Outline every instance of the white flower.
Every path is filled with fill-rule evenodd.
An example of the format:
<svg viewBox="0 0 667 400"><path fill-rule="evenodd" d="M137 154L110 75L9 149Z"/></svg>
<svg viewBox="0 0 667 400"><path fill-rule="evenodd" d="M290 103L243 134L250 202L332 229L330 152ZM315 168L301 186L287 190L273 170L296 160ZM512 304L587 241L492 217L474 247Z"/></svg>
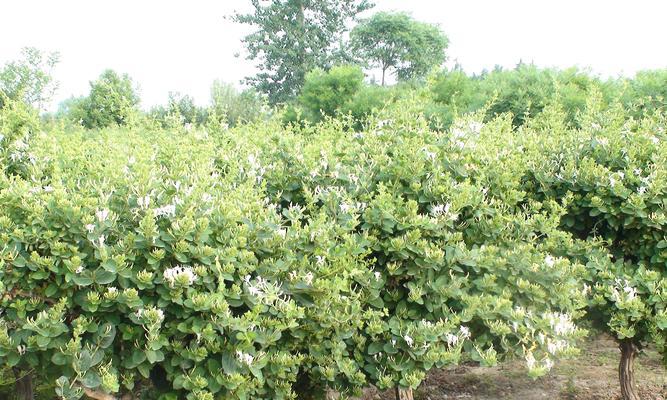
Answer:
<svg viewBox="0 0 667 400"><path fill-rule="evenodd" d="M464 137L466 135L464 130L459 127L455 127L452 131L452 136L457 139Z"/></svg>
<svg viewBox="0 0 667 400"><path fill-rule="evenodd" d="M95 227L95 225L93 224L87 224L85 227L88 232L91 233L94 231Z"/></svg>
<svg viewBox="0 0 667 400"><path fill-rule="evenodd" d="M472 133L478 134L480 133L483 126L483 123L476 121L470 121L468 125L468 127Z"/></svg>
<svg viewBox="0 0 667 400"><path fill-rule="evenodd" d="M304 281L309 285L311 285L313 281L314 277L313 273L312 272L308 272L304 277Z"/></svg>
<svg viewBox="0 0 667 400"><path fill-rule="evenodd" d="M81 274L84 270L83 266L79 266L75 271L76 274Z"/></svg>
<svg viewBox="0 0 667 400"><path fill-rule="evenodd" d="M555 264L555 260L553 256L549 255L548 254L545 258L545 264L549 267L553 267Z"/></svg>
<svg viewBox="0 0 667 400"><path fill-rule="evenodd" d="M164 279L168 282L172 288L176 282L182 283L188 285L192 285L196 280L196 276L194 272L192 267L188 266L177 266L165 270L163 274Z"/></svg>
<svg viewBox="0 0 667 400"><path fill-rule="evenodd" d="M536 362L536 361L532 352L530 352L525 356L527 366L529 370L530 370L534 369Z"/></svg>
<svg viewBox="0 0 667 400"><path fill-rule="evenodd" d="M546 313L545 316L548 320L551 327L557 335L568 335L575 332L576 327L572 321L570 316L568 314L553 312L555 313Z"/></svg>
<svg viewBox="0 0 667 400"><path fill-rule="evenodd" d="M109 214L109 210L108 209L104 209L96 212L96 216L98 220L98 221L103 222L107 220Z"/></svg>
<svg viewBox="0 0 667 400"><path fill-rule="evenodd" d="M259 287L250 285L252 286L248 286L248 290L250 294L254 296L259 297L263 294L263 292Z"/></svg>
<svg viewBox="0 0 667 400"><path fill-rule="evenodd" d="M628 285L627 281L626 283L626 285L623 289L627 296L627 300L629 301L634 300L637 296L637 292L635 288Z"/></svg>
<svg viewBox="0 0 667 400"><path fill-rule="evenodd" d="M413 338L406 334L403 338L408 346L411 347L413 346L414 342Z"/></svg>
<svg viewBox="0 0 667 400"><path fill-rule="evenodd" d="M174 204L171 204L155 209L155 216L158 217L164 216L168 216L172 217L175 216L175 206Z"/></svg>
<svg viewBox="0 0 667 400"><path fill-rule="evenodd" d="M108 293L112 294L116 294L118 291L116 287L108 287L108 290L107 288Z"/></svg>
<svg viewBox="0 0 667 400"><path fill-rule="evenodd" d="M17 348L18 353L21 355L25 354L27 349L25 345L18 345Z"/></svg>
<svg viewBox="0 0 667 400"><path fill-rule="evenodd" d="M316 262L318 266L320 266L324 265L325 259L325 257L320 255L317 255L316 258Z"/></svg>
<svg viewBox="0 0 667 400"><path fill-rule="evenodd" d="M381 277L381 273L377 271L374 272L375 279L376 281L380 281Z"/></svg>
<svg viewBox="0 0 667 400"><path fill-rule="evenodd" d="M651 138L651 140L654 144L658 144L660 140L656 137L655 136L651 136L650 140Z"/></svg>
<svg viewBox="0 0 667 400"><path fill-rule="evenodd" d="M237 357L240 362L249 366L253 363L254 359L255 358L251 355L247 353L245 353L239 350L237 350L236 355L237 353Z"/></svg>
<svg viewBox="0 0 667 400"><path fill-rule="evenodd" d="M53 192L54 190L55 189L51 186L46 186L42 189L46 192L49 193L49 192Z"/></svg>
<svg viewBox="0 0 667 400"><path fill-rule="evenodd" d="M103 247L105 243L105 235L100 235L100 236L97 241L97 245L100 247Z"/></svg>
<svg viewBox="0 0 667 400"><path fill-rule="evenodd" d="M436 153L430 151L425 148L423 149L427 159L433 161L436 159Z"/></svg>
<svg viewBox="0 0 667 400"><path fill-rule="evenodd" d="M642 186L638 188L638 194L640 194L640 195L645 193L647 189L645 186Z"/></svg>
<svg viewBox="0 0 667 400"><path fill-rule="evenodd" d="M433 206L431 211L433 215L438 216L443 214L444 212L444 205L440 204Z"/></svg>
<svg viewBox="0 0 667 400"><path fill-rule="evenodd" d="M148 195L144 196L137 199L137 203L141 209L146 209L149 207L150 201L150 196Z"/></svg>
<svg viewBox="0 0 667 400"><path fill-rule="evenodd" d="M466 338L470 337L470 332L469 328L465 326L461 326L460 329L460 331L463 337Z"/></svg>
<svg viewBox="0 0 667 400"><path fill-rule="evenodd" d="M340 206L341 211L345 213L349 212L354 210L355 206L348 203L342 203Z"/></svg>
<svg viewBox="0 0 667 400"><path fill-rule="evenodd" d="M553 362L550 358L546 357L543 361L544 361L544 367L548 370L549 370L553 367L554 363Z"/></svg>
<svg viewBox="0 0 667 400"><path fill-rule="evenodd" d="M450 333L449 332L446 336L446 339L449 346L453 346L457 345L459 341L459 337Z"/></svg>

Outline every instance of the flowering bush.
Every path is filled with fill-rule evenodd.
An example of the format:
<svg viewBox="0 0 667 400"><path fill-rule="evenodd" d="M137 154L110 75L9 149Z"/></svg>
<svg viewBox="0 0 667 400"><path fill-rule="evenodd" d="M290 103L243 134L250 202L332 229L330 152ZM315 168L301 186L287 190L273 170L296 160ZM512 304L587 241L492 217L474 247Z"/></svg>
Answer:
<svg viewBox="0 0 667 400"><path fill-rule="evenodd" d="M575 354L575 341L585 333L574 324L586 303L583 265L558 250L576 243L558 225L566 209L560 199L532 200L523 189L524 154L512 151L511 121L503 118L483 125L473 117L455 122L450 132L433 132L406 104L404 111L371 123L372 128L355 134L337 120L295 131L276 123L248 126L210 136L204 131L143 133L135 129L37 134L25 145L34 158L23 174L11 173L4 158L0 184L0 362L37 379L55 381L57 395L64 400L106 394L121 397L150 388L167 399L293 399L329 389L351 394L366 386L415 388L429 369L471 359L489 366L505 356L523 356L531 376L546 374L558 357Z"/></svg>
<svg viewBox="0 0 667 400"><path fill-rule="evenodd" d="M667 191L667 153L664 116L659 115L641 120L628 119L619 106L604 110L597 99L591 98L587 112L580 116L581 130L567 130L557 109L530 123L533 128L524 133L522 145L531 160L527 165L526 190L542 201L546 199L569 198L567 210L562 219L562 227L588 242L571 248L569 256L587 264L592 293L588 317L598 327L607 331L619 340L622 353L621 368L621 383L624 399L636 399L631 369L632 360L639 349L650 343L663 355L667 354L667 256L664 232L667 222L664 212L665 198ZM569 249L562 247L564 254Z"/></svg>

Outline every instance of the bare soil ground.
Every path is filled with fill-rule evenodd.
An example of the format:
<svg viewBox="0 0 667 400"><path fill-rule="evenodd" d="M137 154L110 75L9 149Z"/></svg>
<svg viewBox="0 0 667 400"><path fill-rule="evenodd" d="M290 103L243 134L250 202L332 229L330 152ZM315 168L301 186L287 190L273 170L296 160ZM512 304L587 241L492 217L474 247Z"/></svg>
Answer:
<svg viewBox="0 0 667 400"><path fill-rule="evenodd" d="M613 400L620 399L617 369L620 352L615 342L609 337L602 336L588 342L576 360L567 360L559 362L549 375L535 380L528 377L525 370L524 362L520 360L510 362L491 368L482 368L474 366L465 366L432 372L415 394L415 400L451 400L455 399L478 400L542 400L547 399L570 400ZM638 358L635 367L638 392L643 400L667 400L667 369L664 368L658 355L649 349ZM369 399L394 400L393 393L373 393Z"/></svg>

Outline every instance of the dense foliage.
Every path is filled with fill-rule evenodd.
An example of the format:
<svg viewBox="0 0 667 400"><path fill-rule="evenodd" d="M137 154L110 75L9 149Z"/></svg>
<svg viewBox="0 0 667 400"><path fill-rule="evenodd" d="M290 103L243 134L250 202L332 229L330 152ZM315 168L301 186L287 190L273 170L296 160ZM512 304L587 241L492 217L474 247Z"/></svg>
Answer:
<svg viewBox="0 0 667 400"><path fill-rule="evenodd" d="M532 201L522 189L520 154L508 151L513 140L510 120L501 118L485 126L473 117L461 120L453 131L435 132L407 101L390 120L376 120L372 128L356 134L337 121L304 130L286 129L275 123L214 132L108 130L93 134L81 130L46 134L28 129L24 147L30 159L20 158L0 176L0 236L6 245L2 250L2 320L0 336L0 361L41 379L55 381L57 394L64 399L78 398L86 391L117 393L151 391L173 398L292 398L333 388L343 393L370 385L415 388L429 369L471 359L489 365L506 356L526 357L529 372L536 376L546 373L558 357L575 354L574 343L584 332L573 324L585 304L584 265L557 255L561 247L574 242L558 226L564 209L560 201Z"/></svg>

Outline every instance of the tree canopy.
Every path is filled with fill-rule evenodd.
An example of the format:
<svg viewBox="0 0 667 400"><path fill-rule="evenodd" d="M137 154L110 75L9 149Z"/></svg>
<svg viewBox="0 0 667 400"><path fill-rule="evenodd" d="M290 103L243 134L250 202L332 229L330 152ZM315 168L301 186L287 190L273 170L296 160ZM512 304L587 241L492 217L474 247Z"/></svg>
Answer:
<svg viewBox="0 0 667 400"><path fill-rule="evenodd" d="M46 102L50 100L58 85L52 76L52 71L59 60L59 53L56 52L47 54L42 53L38 49L31 47L22 48L22 59L7 63L4 67L0 69L0 92L12 100L22 101L24 103L39 109L43 108ZM0 109L5 103L0 95Z"/></svg>
<svg viewBox="0 0 667 400"><path fill-rule="evenodd" d="M361 12L370 8L372 4L366 0L275 0L266 5L260 0L252 0L253 9L251 13L234 15L233 20L253 26L257 29L242 40L248 51L247 59L256 61L261 72L247 79L247 83L253 85L257 90L266 94L270 103L274 104L288 101L296 95L303 84L307 72L317 68L328 68L345 57L342 45L342 36L347 29L347 23Z"/></svg>
<svg viewBox="0 0 667 400"><path fill-rule="evenodd" d="M399 80L406 80L424 76L432 67L440 65L445 59L445 50L448 44L448 39L437 26L416 21L407 14L380 12L356 26L351 33L351 46L354 51L364 63L371 67L379 67L382 71L382 82L384 86L386 72L392 68Z"/></svg>
<svg viewBox="0 0 667 400"><path fill-rule="evenodd" d="M97 80L90 83L91 89L89 96L76 102L72 115L80 121L85 126L89 128L97 128L106 127L114 124L121 125L125 124L128 118L138 105L140 100L133 82L131 78L126 74L119 74L112 70L105 70Z"/></svg>

